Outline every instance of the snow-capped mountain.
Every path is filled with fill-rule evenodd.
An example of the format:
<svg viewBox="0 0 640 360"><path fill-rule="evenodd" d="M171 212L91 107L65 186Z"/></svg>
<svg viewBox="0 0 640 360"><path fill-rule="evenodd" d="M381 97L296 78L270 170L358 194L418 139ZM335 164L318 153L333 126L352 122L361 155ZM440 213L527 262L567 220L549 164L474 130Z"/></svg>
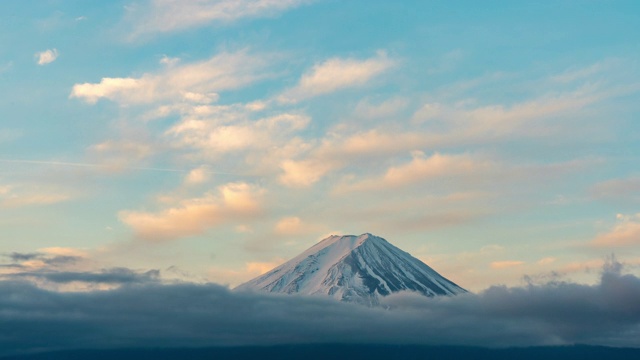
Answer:
<svg viewBox="0 0 640 360"><path fill-rule="evenodd" d="M426 264L391 244L382 238L367 233L360 235L330 236L289 261L264 274L237 287L236 290L253 290L277 293L315 295L328 295L339 300L367 304L377 304L380 297L399 291L415 291L427 296L446 295L456 295L467 291L442 276Z"/></svg>

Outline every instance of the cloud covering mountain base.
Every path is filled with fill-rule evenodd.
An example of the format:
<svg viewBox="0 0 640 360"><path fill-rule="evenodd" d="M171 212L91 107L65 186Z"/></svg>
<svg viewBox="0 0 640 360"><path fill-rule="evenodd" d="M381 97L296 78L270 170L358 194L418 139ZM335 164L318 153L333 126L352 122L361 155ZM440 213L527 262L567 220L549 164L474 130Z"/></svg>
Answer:
<svg viewBox="0 0 640 360"><path fill-rule="evenodd" d="M126 285L115 290L74 293L43 290L27 282L5 281L0 283L0 356L25 352L76 349L104 349L158 347L190 347L301 344L348 344L443 345L497 347L584 344L630 347L640 347L640 278L629 274L621 274L617 265L605 268L599 284L552 283L515 288L492 287L478 294L465 294L452 297L429 298L409 293L394 294L383 299L383 307L373 308L338 302L328 298L234 292L220 285L175 284L167 285L156 283Z"/></svg>
<svg viewBox="0 0 640 360"><path fill-rule="evenodd" d="M171 348L96 350L80 350L49 352L35 354L6 357L2 360L123 360L134 359L175 360L179 359L202 360L217 359L215 360L262 359L297 360L303 358L309 360L320 360L346 358L353 360L399 359L408 360L436 359L495 360L529 359L596 360L635 359L640 355L640 349L632 348L617 348L579 345L570 346L508 348L493 349L477 347L452 346L380 345L324 344L320 345L290 345L196 348Z"/></svg>

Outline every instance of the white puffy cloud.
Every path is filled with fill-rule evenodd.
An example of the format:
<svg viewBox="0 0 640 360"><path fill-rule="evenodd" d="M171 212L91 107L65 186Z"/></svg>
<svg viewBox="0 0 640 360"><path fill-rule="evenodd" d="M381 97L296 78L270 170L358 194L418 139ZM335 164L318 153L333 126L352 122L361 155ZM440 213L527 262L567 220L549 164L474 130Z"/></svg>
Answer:
<svg viewBox="0 0 640 360"><path fill-rule="evenodd" d="M35 54L36 60L38 65L45 65L53 62L57 59L59 55L58 50L54 48L55 49L49 49Z"/></svg>

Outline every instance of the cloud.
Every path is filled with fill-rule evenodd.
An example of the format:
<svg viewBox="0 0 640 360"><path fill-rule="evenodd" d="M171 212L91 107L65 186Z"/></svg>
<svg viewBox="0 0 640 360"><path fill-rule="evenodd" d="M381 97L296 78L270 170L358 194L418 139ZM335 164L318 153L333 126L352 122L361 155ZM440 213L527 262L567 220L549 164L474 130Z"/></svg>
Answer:
<svg viewBox="0 0 640 360"><path fill-rule="evenodd" d="M146 34L173 32L210 24L229 24L241 19L269 17L311 1L307 0L150 0L143 3L128 7L128 20L135 26L130 38L136 38Z"/></svg>
<svg viewBox="0 0 640 360"><path fill-rule="evenodd" d="M388 213L386 219L381 219L379 223L388 229L392 229L399 233L403 233L415 231L430 231L443 228L460 226L477 220L488 215L480 210L473 211L465 209L460 209L446 212L441 210L434 210L434 213L430 213L428 210L424 213L419 215L395 214Z"/></svg>
<svg viewBox="0 0 640 360"><path fill-rule="evenodd" d="M181 59L176 57L174 58L164 55L160 60L159 63L170 67L177 65L181 60Z"/></svg>
<svg viewBox="0 0 640 360"><path fill-rule="evenodd" d="M550 122L550 120L565 119L568 124L571 114L575 114L586 107L613 95L618 90L606 89L601 89L594 85L578 87L571 91L552 93L512 104L493 104L477 106L470 106L464 103L451 105L431 101L425 104L414 113L412 120L414 124L423 124L423 130L428 131L428 143L432 146L446 146L493 142L504 139L511 140L515 137L525 138L548 137L553 134L564 134L568 127L562 123Z"/></svg>
<svg viewBox="0 0 640 360"><path fill-rule="evenodd" d="M161 282L159 270L134 270L122 267L100 268L99 261L94 260L86 250L64 247L39 248L36 252L28 253L13 252L5 255L12 263L0 264L0 281L27 281L44 289L67 292L89 291L113 289L123 285Z"/></svg>
<svg viewBox="0 0 640 360"><path fill-rule="evenodd" d="M377 103L373 103L366 99L358 102L354 110L354 114L359 117L367 120L372 119L390 117L397 114L408 106L408 100L400 97L396 97Z"/></svg>
<svg viewBox="0 0 640 360"><path fill-rule="evenodd" d="M307 187L314 184L327 174L345 167L352 163L378 158L382 156L390 156L421 147L426 139L420 134L412 133L400 134L374 129L369 131L343 136L331 134L323 139L320 143L307 152L299 159L286 159L281 161L280 166L282 172L279 178L280 182L290 187Z"/></svg>
<svg viewBox="0 0 640 360"><path fill-rule="evenodd" d="M151 241L157 241L170 240L202 234L212 228L232 219L238 219L252 217L260 211L260 198L263 190L245 183L229 183L219 187L216 192L207 193L203 197L180 200L173 206L158 212L132 211L121 211L118 215L121 221L131 227L137 237Z"/></svg>
<svg viewBox="0 0 640 360"><path fill-rule="evenodd" d="M283 184L294 187L309 187L330 173L349 167L362 169L364 173L371 170L377 170L381 164L402 161L399 155L403 156L408 152L413 153L413 159L409 164L390 166L384 177L373 179L369 178L361 183L355 183L353 177L346 182L336 186L337 192L357 190L356 184L364 189L391 187L418 182L421 178L426 179L449 175L454 176L466 173L483 174L494 174L493 179L498 180L499 176L515 178L524 174L531 176L543 170L553 173L560 173L575 169L601 160L596 158L578 159L562 163L538 165L514 166L510 169L504 164L477 155L463 154L453 155L436 153L426 158L419 149L428 148L449 148L461 145L458 138L467 130L462 128L458 133L455 129L440 134L426 130L400 131L396 128L387 128L383 126L347 135L337 132L329 132L321 141L309 142L306 148L299 152L297 158L281 160L280 167L282 171L279 179Z"/></svg>
<svg viewBox="0 0 640 360"><path fill-rule="evenodd" d="M247 272L259 275L261 275L269 271L282 264L285 261L279 260L281 261L269 262L248 262L246 265Z"/></svg>
<svg viewBox="0 0 640 360"><path fill-rule="evenodd" d="M220 279L224 279L224 285L229 286L236 286L245 282L255 277L263 274L271 270L285 262L284 259L279 258L272 261L253 261L244 263L244 267L232 269L224 267L213 267L209 269L208 276L209 279L214 282L220 283Z"/></svg>
<svg viewBox="0 0 640 360"><path fill-rule="evenodd" d="M202 166L191 170L188 172L184 179L185 185L197 185L202 184L208 181L210 177L210 174L206 166Z"/></svg>
<svg viewBox="0 0 640 360"><path fill-rule="evenodd" d="M545 257L537 261L537 264L542 265L547 265L553 263L558 259L554 257Z"/></svg>
<svg viewBox="0 0 640 360"><path fill-rule="evenodd" d="M138 135L137 139L129 139L107 140L89 147L92 156L97 157L100 164L99 166L102 170L110 172L120 172L126 169L130 169L135 168L134 164L138 164L143 160L154 154L157 150L151 142L144 136Z"/></svg>
<svg viewBox="0 0 640 360"><path fill-rule="evenodd" d="M480 172L495 169L496 165L486 160L479 159L467 154L455 155L451 155L436 153L428 157L422 152L418 151L414 151L410 162L405 164L388 168L385 174L381 178L364 180L351 184L339 186L337 190L339 192L352 191L356 190L361 191L372 190L384 188L396 188L422 182L429 179L440 178L450 178L458 176L467 176L476 175Z"/></svg>
<svg viewBox="0 0 640 360"><path fill-rule="evenodd" d="M507 260L503 261L497 261L491 262L490 267L494 269L503 269L517 267L522 265L525 263L522 261Z"/></svg>
<svg viewBox="0 0 640 360"><path fill-rule="evenodd" d="M305 128L310 123L310 117L300 114L284 113L270 117L262 118L255 120L250 119L245 112L241 111L233 115L236 117L231 124L220 123L220 119L213 121L209 119L194 119L188 118L184 119L167 131L166 135L175 139L173 145L178 148L189 148L199 151L203 157L217 157L225 153L243 151L249 149L268 149L286 143L292 134Z"/></svg>
<svg viewBox="0 0 640 360"><path fill-rule="evenodd" d="M128 93L134 93L143 91L144 88L143 81L131 78L104 78L97 84L93 84L87 83L74 85L70 97L84 98L89 103L95 103L101 98L117 99L117 97L124 99ZM146 87L150 88L153 87L148 81ZM141 97L139 101L143 101Z"/></svg>
<svg viewBox="0 0 640 360"><path fill-rule="evenodd" d="M82 257L87 257L88 255L86 251L79 249L75 248L63 247L49 247L45 248L39 249L40 252L51 255L63 256Z"/></svg>
<svg viewBox="0 0 640 360"><path fill-rule="evenodd" d="M345 59L337 58L332 58L314 66L311 70L302 76L297 86L285 91L278 99L282 102L289 103L295 103L310 98L347 88L362 86L394 65L394 61L390 60L385 53L380 53L375 57L364 60L349 58Z"/></svg>
<svg viewBox="0 0 640 360"><path fill-rule="evenodd" d="M329 171L333 170L336 166L328 162L327 163L311 159L312 160L293 161L295 160L286 160L282 162L281 167L283 174L280 175L279 180L285 185L292 187L308 187L316 182Z"/></svg>
<svg viewBox="0 0 640 360"><path fill-rule="evenodd" d="M609 72L616 67L620 67L625 65L621 59L609 58L585 67L572 68L560 74L551 77L550 80L557 83L570 83L581 80L589 79L593 79L594 75Z"/></svg>
<svg viewBox="0 0 640 360"><path fill-rule="evenodd" d="M58 58L59 54L57 49L49 49L44 51L36 53L35 55L37 62L38 65L45 65L53 62Z"/></svg>
<svg viewBox="0 0 640 360"><path fill-rule="evenodd" d="M616 179L612 179L595 184L589 191L590 194L593 198L603 200L609 200L621 202L640 202L640 177L629 177L631 178Z"/></svg>
<svg viewBox="0 0 640 360"><path fill-rule="evenodd" d="M327 344L336 343L370 344L466 345L491 347L576 344L594 344L639 347L640 324L640 279L632 275L622 275L613 268L604 273L596 286L557 282L516 288L492 287L480 293L446 297L428 298L410 293L395 294L384 299L385 308L373 308L338 302L322 297L312 297L233 292L222 286L185 284L163 285L151 282L126 285L113 290L63 294L40 289L24 282L0 281L0 331L0 355L36 350L172 347L197 347L223 345Z"/></svg>
<svg viewBox="0 0 640 360"><path fill-rule="evenodd" d="M48 271L53 270L57 271L61 268L65 267L69 265L74 265L87 258L87 253L81 250L69 248L56 247L39 249L37 252L24 253L14 252L4 255L14 263L8 265L14 265L19 268L28 269L32 271Z"/></svg>
<svg viewBox="0 0 640 360"><path fill-rule="evenodd" d="M101 270L97 272L85 271L44 271L22 272L5 276L11 279L27 278L37 283L43 281L58 284L66 284L78 282L96 285L97 284L122 285L140 283L146 283L158 281L160 274L158 270L151 270L141 273L125 268L113 268Z"/></svg>
<svg viewBox="0 0 640 360"><path fill-rule="evenodd" d="M32 206L46 206L70 200L72 197L70 193L61 189L43 186L29 185L4 185L0 186L0 208L14 208Z"/></svg>
<svg viewBox="0 0 640 360"><path fill-rule="evenodd" d="M38 206L54 204L66 201L71 197L65 194L43 193L34 193L32 194L28 194L16 195L6 199L1 202L1 206L9 208L28 206Z"/></svg>
<svg viewBox="0 0 640 360"><path fill-rule="evenodd" d="M75 84L69 97L82 99L92 105L101 99L108 99L123 104L146 104L166 100L198 104L214 102L218 97L217 92L227 90L239 88L266 76L258 72L266 65L268 55L250 55L246 50L233 53L222 53L200 62L168 67L156 74L150 73L145 74L138 78L102 78L100 82Z"/></svg>
<svg viewBox="0 0 640 360"><path fill-rule="evenodd" d="M9 61L11 62L3 63L5 64L0 64L0 74L4 73L10 70L13 66L13 62Z"/></svg>
<svg viewBox="0 0 640 360"><path fill-rule="evenodd" d="M296 216L282 217L276 224L274 230L276 234L281 235L301 235L312 231L313 226L302 221L303 220Z"/></svg>
<svg viewBox="0 0 640 360"><path fill-rule="evenodd" d="M609 247L630 246L640 244L640 214L629 215L617 214L617 222L611 230L605 233L598 235L591 243L592 246L599 247Z"/></svg>
<svg viewBox="0 0 640 360"><path fill-rule="evenodd" d="M368 129L358 126L356 131L348 132L352 124L346 121L331 128L323 138L307 142L307 148L295 157L282 160L280 164L281 174L279 179L285 185L297 187L308 187L332 172L352 166L368 169L366 160L391 159L396 156L412 151L426 149L447 149L489 144L523 138L544 138L548 143L553 135L564 135L568 131L575 131L570 119L574 119L586 107L622 91L618 89L600 89L596 86L586 86L569 91L552 93L512 104L469 105L463 102L451 105L430 101L417 109L406 124L399 122L372 123ZM379 111L393 113L403 106L402 99L381 104ZM372 108L370 104L361 102L356 107L356 117L358 112L368 113ZM412 165L416 167L425 162L415 161ZM307 74L312 78L316 71Z"/></svg>
<svg viewBox="0 0 640 360"><path fill-rule="evenodd" d="M8 257L15 262L18 262L31 260L36 258L40 256L40 254L36 253L20 253L14 252L10 254L9 253Z"/></svg>

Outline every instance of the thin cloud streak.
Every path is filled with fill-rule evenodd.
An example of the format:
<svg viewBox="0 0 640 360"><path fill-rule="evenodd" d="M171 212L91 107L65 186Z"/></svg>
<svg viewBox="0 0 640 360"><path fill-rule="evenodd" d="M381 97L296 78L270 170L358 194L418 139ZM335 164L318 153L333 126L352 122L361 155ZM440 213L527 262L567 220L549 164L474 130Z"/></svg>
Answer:
<svg viewBox="0 0 640 360"><path fill-rule="evenodd" d="M31 164L40 165L64 166L77 167L96 168L109 169L108 165L88 163L66 162L39 160L9 159L0 159L0 162L9 163ZM181 173L188 173L192 170L186 169L156 168L150 167L144 167L126 166L125 169L144 171L170 172ZM247 177L255 177L255 175L251 175L226 172L221 172L206 170L202 170L209 174L218 175L240 176Z"/></svg>
<svg viewBox="0 0 640 360"><path fill-rule="evenodd" d="M211 24L221 24L228 25L241 19L269 17L309 2L309 0L182 0L150 0L140 4L136 4L127 7L129 20L133 25L133 32L128 39L133 40L145 35L161 33L176 32Z"/></svg>

